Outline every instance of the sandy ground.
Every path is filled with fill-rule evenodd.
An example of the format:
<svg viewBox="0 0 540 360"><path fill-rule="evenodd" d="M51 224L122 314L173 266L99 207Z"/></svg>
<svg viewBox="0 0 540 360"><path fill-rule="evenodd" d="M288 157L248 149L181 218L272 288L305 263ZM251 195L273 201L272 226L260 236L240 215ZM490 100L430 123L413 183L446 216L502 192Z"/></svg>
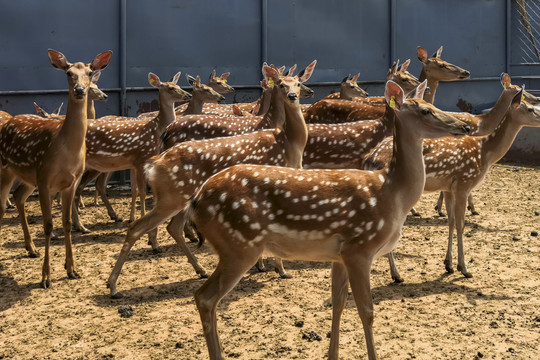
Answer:
<svg viewBox="0 0 540 360"><path fill-rule="evenodd" d="M438 218L433 210L436 194L424 195L417 207L423 216L419 218L409 217L403 229L403 236L396 250L396 260L405 282L397 285L391 283L386 259L377 259L372 272L372 293L375 306L374 332L379 356L386 359L540 359L540 239L530 233L540 230L540 168L518 167L514 165L496 165L475 195L479 216L467 215L465 235L466 257L473 278L465 279L460 273L446 275L443 264L447 242L446 218ZM111 300L105 283L121 247L128 222L115 223L109 220L103 206L90 205L83 209L82 218L92 232L86 235L74 234L75 261L84 278L69 281L63 268L65 252L62 239L52 242L52 289L39 289L42 259L29 259L23 246L22 233L16 213L11 209L4 218L0 240L0 359L207 359L207 351L192 293L203 283L161 226L159 240L162 251L155 255L142 238L135 246L117 284L125 297L119 300ZM281 280L274 271L263 273L251 270L218 307L218 324L226 357L240 359L324 359L328 348L331 319L329 264L285 261L285 265L293 279ZM350 294L341 324L341 359L366 358L363 330ZM43 248L43 235L38 202L34 195L28 203L30 226L38 248ZM197 250L195 244L188 244L203 266L211 272L218 259L207 246ZM128 192L112 188L110 192L113 203L121 217L128 218ZM132 316L123 318L120 312L131 306ZM60 225L59 209L55 206L55 225ZM90 204L92 191L85 192L85 202Z"/></svg>

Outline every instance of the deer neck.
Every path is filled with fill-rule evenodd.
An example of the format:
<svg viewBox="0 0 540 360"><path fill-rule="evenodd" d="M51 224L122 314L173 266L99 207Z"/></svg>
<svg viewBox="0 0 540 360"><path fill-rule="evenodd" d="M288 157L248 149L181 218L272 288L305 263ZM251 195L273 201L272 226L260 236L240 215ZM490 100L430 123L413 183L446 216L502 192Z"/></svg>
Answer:
<svg viewBox="0 0 540 360"><path fill-rule="evenodd" d="M269 110L271 105L272 99L272 95L273 91L263 91L260 98L258 102L259 106L259 110L257 115L265 115Z"/></svg>
<svg viewBox="0 0 540 360"><path fill-rule="evenodd" d="M159 111L157 116L152 120L158 123L157 124L158 133L162 134L169 125L175 121L174 99L172 100L160 92L159 95Z"/></svg>
<svg viewBox="0 0 540 360"><path fill-rule="evenodd" d="M486 167L488 167L500 160L507 152L513 143L517 135L523 126L514 117L511 110L509 110L497 128L489 135L481 139L481 158L482 164Z"/></svg>
<svg viewBox="0 0 540 360"><path fill-rule="evenodd" d="M274 128L282 126L285 122L286 116L285 107L281 98L278 87L276 85L270 93L270 98L268 102L269 103L268 110L264 114L263 118L260 124L262 128Z"/></svg>
<svg viewBox="0 0 540 360"><path fill-rule="evenodd" d="M192 97L188 104L188 105L185 111L184 110L184 115L189 115L202 114L202 112L204 104L204 100L194 92Z"/></svg>
<svg viewBox="0 0 540 360"><path fill-rule="evenodd" d="M478 130L476 135L484 135L492 133L497 127L505 116L505 115L515 95L516 94L509 91L504 90L501 94L496 103L489 112L485 114L479 115L480 121L479 120Z"/></svg>
<svg viewBox="0 0 540 360"><path fill-rule="evenodd" d="M391 206L395 206L406 213L411 209L418 200L423 192L425 183L425 169L423 155L423 139L418 136L415 132L414 126L406 126L403 120L408 121L413 119L401 119L395 114L395 119L393 143L393 153L391 163L387 169L388 173L383 186L387 193L391 194L390 198L394 202Z"/></svg>
<svg viewBox="0 0 540 360"><path fill-rule="evenodd" d="M63 138L65 149L74 154L80 152L85 143L88 122L87 119L87 95L81 100L71 99L71 94L68 103L65 118L57 136L57 139Z"/></svg>
<svg viewBox="0 0 540 360"><path fill-rule="evenodd" d="M435 79L431 77L427 77L425 67L422 70L421 74L419 79L420 83L427 79L427 85L430 91L426 90L423 99L427 102L433 104L435 96L436 91L439 85L439 80Z"/></svg>
<svg viewBox="0 0 540 360"><path fill-rule="evenodd" d="M352 100L352 96L351 96L347 93L346 86L348 85L344 84L346 85L342 85L340 89L340 94L339 98L345 100Z"/></svg>
<svg viewBox="0 0 540 360"><path fill-rule="evenodd" d="M395 114L393 110L386 103L386 108L385 113L381 119L381 124L382 122L384 135L386 137L391 136L394 132Z"/></svg>
<svg viewBox="0 0 540 360"><path fill-rule="evenodd" d="M90 119L95 119L96 117L95 109L93 100L87 100L87 118Z"/></svg>
<svg viewBox="0 0 540 360"><path fill-rule="evenodd" d="M285 121L282 127L282 131L286 139L284 146L286 150L285 155L287 162L287 166L297 168L302 168L302 159L308 137L308 132L302 112L301 112L299 104L294 105L288 104L283 104L285 115Z"/></svg>

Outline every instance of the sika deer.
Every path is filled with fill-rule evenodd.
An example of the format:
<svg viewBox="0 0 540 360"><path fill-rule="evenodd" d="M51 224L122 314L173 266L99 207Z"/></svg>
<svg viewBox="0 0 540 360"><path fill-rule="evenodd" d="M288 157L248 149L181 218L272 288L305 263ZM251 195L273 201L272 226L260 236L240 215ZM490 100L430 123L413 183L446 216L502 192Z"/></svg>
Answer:
<svg viewBox="0 0 540 360"><path fill-rule="evenodd" d="M393 82L387 82L385 96L390 106L395 108L395 149L392 164L386 169L374 172L355 170L303 170L272 166L236 165L222 171L208 179L186 207L184 221L191 217L201 232L219 255L219 262L215 271L196 293L195 298L208 348L210 360L224 359L217 330L216 308L219 302L238 282L263 253L270 253L283 258L332 262L332 295L333 313L330 345L328 359L338 360L340 317L345 306L350 283L364 330L369 359L376 359L372 329L373 313L370 285L370 269L375 258L393 249L397 244L407 213L422 194L424 179L422 152L422 138L438 137L452 134L461 135L467 132L465 124L420 99L405 100L401 88Z"/></svg>
<svg viewBox="0 0 540 360"><path fill-rule="evenodd" d="M466 201L471 191L481 185L490 167L496 162L501 159L508 150L520 129L525 126L540 127L540 111L535 107L521 101L522 93L520 90L514 97L503 119L498 126L489 136L468 136L460 139L444 138L436 140L427 140L424 145L424 159L426 166L426 175L425 192L444 191L448 211L449 227L448 247L444 264L448 273L453 273L452 260L452 244L454 227L456 229L458 244L458 270L466 277L472 276L467 269L464 254L463 236ZM390 254L389 258L393 280L401 279ZM377 156L381 162L383 156L380 152Z"/></svg>
<svg viewBox="0 0 540 360"><path fill-rule="evenodd" d="M31 257L37 257L39 254L28 232L28 225L24 208L24 202L37 186L43 218L45 237L45 252L41 285L44 289L50 287L50 243L52 230L51 195L59 191L62 195L62 215L66 252L66 261L65 266L69 278L79 278L74 262L71 240L71 217L73 198L76 186L83 172L85 164L85 140L87 128L87 96L91 81L92 72L106 68L112 55L110 51L97 55L89 65L79 62L72 64L60 52L49 50L48 55L52 65L67 74L69 91L66 117L64 121L52 121L35 116L21 115L13 117L0 129L0 155L2 163L7 167L3 168L0 189L0 220L5 212L6 199L10 189L4 181L5 169L14 174L22 181L14 195L15 202L19 211L25 239L25 245Z"/></svg>
<svg viewBox="0 0 540 360"><path fill-rule="evenodd" d="M136 182L141 205L141 216L145 213L145 199L146 193L143 166L146 160L155 155L160 153L161 147L159 139L167 126L175 120L174 103L188 99L190 95L179 87L177 83L180 73L175 74L171 82L161 82L157 75L149 73L148 77L149 83L159 91L159 103L160 109L158 115L152 119L125 118L114 116L103 117L89 122L86 142L87 150L86 156L87 168L95 171L87 171L81 180L76 193L78 197L87 183L92 180L100 173L106 173L119 170L136 169ZM84 231L88 231L80 222L78 216L74 211L73 222L76 228ZM110 214L114 212L107 199L103 198ZM132 203L136 201L137 192L132 191Z"/></svg>
<svg viewBox="0 0 540 360"><path fill-rule="evenodd" d="M283 114L285 121L283 125L275 129L265 130L237 136L186 142L177 145L150 160L145 167L148 182L153 191L155 203L154 207L148 214L132 223L129 227L122 249L108 281L112 298L121 296L116 289L116 282L132 246L141 235L157 228L158 225L172 218L167 229L182 249L198 274L205 278L206 274L187 247L182 233L183 227L179 223L183 218L183 210L191 195L212 175L230 166L241 163L260 164L272 164L300 168L302 164L302 154L307 140L307 130L299 105L300 83L308 80L315 66L313 62L300 78L286 76L280 77L278 72L270 66L264 66L265 73L275 83L272 98L280 104L278 111ZM155 244L156 230L151 238Z"/></svg>

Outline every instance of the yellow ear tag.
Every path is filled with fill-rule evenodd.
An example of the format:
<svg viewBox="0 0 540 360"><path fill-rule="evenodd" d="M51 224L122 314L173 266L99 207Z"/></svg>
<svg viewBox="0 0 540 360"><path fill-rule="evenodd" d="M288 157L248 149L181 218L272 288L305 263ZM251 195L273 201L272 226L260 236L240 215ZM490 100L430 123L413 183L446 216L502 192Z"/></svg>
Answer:
<svg viewBox="0 0 540 360"><path fill-rule="evenodd" d="M504 87L506 90L509 86L509 83L505 81L504 83Z"/></svg>
<svg viewBox="0 0 540 360"><path fill-rule="evenodd" d="M226 79L222 79L223 82L226 83L227 83L227 80Z"/></svg>
<svg viewBox="0 0 540 360"><path fill-rule="evenodd" d="M389 104L391 108L395 108L396 107L395 96L391 96L390 103L391 104Z"/></svg>
<svg viewBox="0 0 540 360"><path fill-rule="evenodd" d="M524 101L525 99L524 93L523 95L522 93L521 101Z"/></svg>
<svg viewBox="0 0 540 360"><path fill-rule="evenodd" d="M273 79L269 78L271 79L268 79L268 85L269 87L273 87L274 86L274 82Z"/></svg>
<svg viewBox="0 0 540 360"><path fill-rule="evenodd" d="M153 78L149 78L151 79L149 81L151 85L155 85L153 84L157 81Z"/></svg>

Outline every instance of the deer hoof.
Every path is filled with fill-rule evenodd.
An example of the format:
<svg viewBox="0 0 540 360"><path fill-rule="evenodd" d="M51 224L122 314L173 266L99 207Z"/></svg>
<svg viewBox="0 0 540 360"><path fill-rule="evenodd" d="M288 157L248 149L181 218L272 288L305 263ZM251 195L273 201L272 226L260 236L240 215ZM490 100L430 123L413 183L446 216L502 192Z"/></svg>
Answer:
<svg viewBox="0 0 540 360"><path fill-rule="evenodd" d="M28 254L30 258L38 258L40 257L40 253L36 250L32 251L29 251L29 254Z"/></svg>
<svg viewBox="0 0 540 360"><path fill-rule="evenodd" d="M480 214L476 211L471 211L471 214L474 215L478 215Z"/></svg>
<svg viewBox="0 0 540 360"><path fill-rule="evenodd" d="M447 273L452 274L454 273L454 270L451 264L446 259L444 262L445 268Z"/></svg>
<svg viewBox="0 0 540 360"><path fill-rule="evenodd" d="M462 267L463 266L458 265L457 267L458 271L459 271L463 274L465 278L472 278L472 274L467 270Z"/></svg>
<svg viewBox="0 0 540 360"><path fill-rule="evenodd" d="M67 274L69 279L79 279L82 277L75 271L71 271L73 272L68 272L68 274Z"/></svg>
<svg viewBox="0 0 540 360"><path fill-rule="evenodd" d="M112 299L122 299L124 297L122 293L118 292L114 292L116 293L111 293L111 295L110 295Z"/></svg>
<svg viewBox="0 0 540 360"><path fill-rule="evenodd" d="M395 281L393 282L397 284L405 282L403 281L405 280L401 277L394 277L393 275L392 280Z"/></svg>
<svg viewBox="0 0 540 360"><path fill-rule="evenodd" d="M199 275L201 279L205 279L209 277L207 273L203 270L202 272L198 272L198 276Z"/></svg>
<svg viewBox="0 0 540 360"><path fill-rule="evenodd" d="M292 276L289 274L284 272L284 273L279 274L280 278L283 279L292 279Z"/></svg>
<svg viewBox="0 0 540 360"><path fill-rule="evenodd" d="M50 280L46 279L48 280L42 280L42 282L40 284L43 289L47 289L50 288L51 285Z"/></svg>

